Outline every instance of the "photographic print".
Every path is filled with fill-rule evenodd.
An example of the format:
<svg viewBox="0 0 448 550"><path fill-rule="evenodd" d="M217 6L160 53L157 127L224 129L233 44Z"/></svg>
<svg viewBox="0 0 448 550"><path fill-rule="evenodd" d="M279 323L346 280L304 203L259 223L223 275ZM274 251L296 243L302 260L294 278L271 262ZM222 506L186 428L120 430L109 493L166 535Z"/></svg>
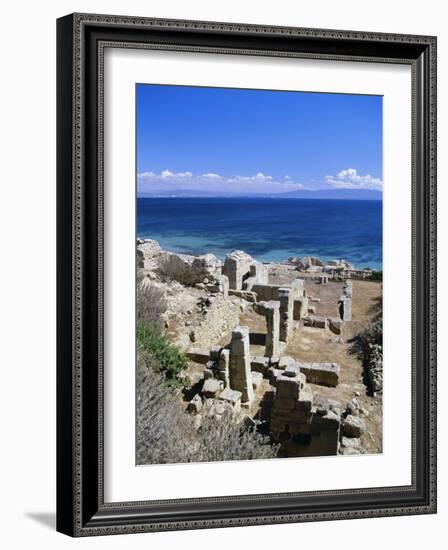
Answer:
<svg viewBox="0 0 448 550"><path fill-rule="evenodd" d="M382 96L183 86L139 83L136 88L136 463L140 465L320 456L382 453L382 274Z"/></svg>

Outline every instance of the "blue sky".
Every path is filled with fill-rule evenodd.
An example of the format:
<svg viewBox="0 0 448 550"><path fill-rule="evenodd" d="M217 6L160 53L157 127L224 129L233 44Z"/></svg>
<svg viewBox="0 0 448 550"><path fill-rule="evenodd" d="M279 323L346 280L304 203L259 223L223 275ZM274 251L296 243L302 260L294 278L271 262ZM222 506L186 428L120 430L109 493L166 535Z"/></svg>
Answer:
<svg viewBox="0 0 448 550"><path fill-rule="evenodd" d="M204 191L221 195L274 194L303 189L369 189L382 190L382 98L378 96L189 87L139 84L137 88L137 183L139 196L151 196L181 191L185 194Z"/></svg>

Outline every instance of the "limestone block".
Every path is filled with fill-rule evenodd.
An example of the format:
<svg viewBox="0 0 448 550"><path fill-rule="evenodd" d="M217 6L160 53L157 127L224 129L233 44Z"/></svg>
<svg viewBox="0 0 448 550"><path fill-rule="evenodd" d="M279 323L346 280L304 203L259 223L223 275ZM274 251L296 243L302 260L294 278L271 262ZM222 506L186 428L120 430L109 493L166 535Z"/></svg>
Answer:
<svg viewBox="0 0 448 550"><path fill-rule="evenodd" d="M339 451L341 455L348 456L357 455L361 455L362 453L361 449L350 447L341 447Z"/></svg>
<svg viewBox="0 0 448 550"><path fill-rule="evenodd" d="M188 403L187 410L192 413L195 414L199 413L202 408L202 400L199 394L196 394L190 402Z"/></svg>
<svg viewBox="0 0 448 550"><path fill-rule="evenodd" d="M276 398L282 397L289 398L298 399L300 390L300 381L296 378L292 378L281 374L281 375L277 377L276 384Z"/></svg>
<svg viewBox="0 0 448 550"><path fill-rule="evenodd" d="M340 316L343 321L351 321L352 317L352 301L350 297L346 296L341 296L339 303L339 306Z"/></svg>
<svg viewBox="0 0 448 550"><path fill-rule="evenodd" d="M361 436L365 432L366 428L365 422L362 418L351 415L349 415L342 421L342 433L349 437L353 437L357 438Z"/></svg>
<svg viewBox="0 0 448 550"><path fill-rule="evenodd" d="M256 283L252 285L252 291L257 293L258 300L263 301L269 301L278 299L278 291L281 287L280 285L266 284L262 284Z"/></svg>
<svg viewBox="0 0 448 550"><path fill-rule="evenodd" d="M233 329L231 343L229 372L230 382L230 387L242 393L242 402L250 402L253 398L252 378L250 364L250 354L249 331L248 327L244 326L239 326Z"/></svg>
<svg viewBox="0 0 448 550"><path fill-rule="evenodd" d="M341 404L339 401L332 399L327 399L329 410L338 411L342 410L341 409Z"/></svg>
<svg viewBox="0 0 448 550"><path fill-rule="evenodd" d="M252 291L253 290L253 286L257 283L257 281L255 277L250 277L244 280L243 281L242 286L242 290L248 291Z"/></svg>
<svg viewBox="0 0 448 550"><path fill-rule="evenodd" d="M234 251L226 255L222 273L228 277L229 281L229 288L235 290L241 290L242 288L243 277L247 276L250 272L250 265L255 261L251 256L240 250L234 250Z"/></svg>
<svg viewBox="0 0 448 550"><path fill-rule="evenodd" d="M230 403L233 408L238 413L241 405L241 396L242 396L241 392L234 390L229 389L231 388L225 388L219 396L219 400Z"/></svg>
<svg viewBox="0 0 448 550"><path fill-rule="evenodd" d="M300 372L304 374L308 383L310 383L334 387L338 385L339 381L340 369L339 365L335 363L299 363L300 368Z"/></svg>
<svg viewBox="0 0 448 550"><path fill-rule="evenodd" d="M205 368L203 372L204 378L206 380L207 380L214 377L214 373L212 369L208 368Z"/></svg>
<svg viewBox="0 0 448 550"><path fill-rule="evenodd" d="M279 357L278 364L278 368L282 370L284 370L289 366L293 366L297 364L296 360L290 356L285 356Z"/></svg>
<svg viewBox="0 0 448 550"><path fill-rule="evenodd" d="M257 294L254 292L246 290L236 290L230 289L229 291L229 295L238 297L243 299L249 302L255 303L257 300Z"/></svg>
<svg viewBox="0 0 448 550"><path fill-rule="evenodd" d="M297 363L293 363L288 365L283 372L284 375L290 377L297 377L297 376L300 372L300 368L298 364Z"/></svg>
<svg viewBox="0 0 448 550"><path fill-rule="evenodd" d="M280 303L280 308L279 312L280 316L280 326L279 337L281 341L286 342L289 340L289 337L293 329L293 312L294 304L293 300L291 296L291 289L289 288L283 287L278 290L278 299Z"/></svg>
<svg viewBox="0 0 448 550"><path fill-rule="evenodd" d="M220 352L218 362L218 377L224 382L224 386L228 389L230 383L229 374L230 352L228 349L222 349Z"/></svg>
<svg viewBox="0 0 448 550"><path fill-rule="evenodd" d="M209 357L210 361L217 362L219 359L220 354L222 347L220 346L215 346L211 348L209 352Z"/></svg>
<svg viewBox="0 0 448 550"><path fill-rule="evenodd" d="M322 416L318 415L314 415L313 420L313 425L317 425L320 429L331 430L338 430L341 422L341 418L336 413L332 411L328 411L327 414Z"/></svg>
<svg viewBox="0 0 448 550"><path fill-rule="evenodd" d="M221 274L219 281L222 288L222 291L224 299L226 299L228 298L229 286L229 279L225 274Z"/></svg>
<svg viewBox="0 0 448 550"><path fill-rule="evenodd" d="M251 370L257 372L261 373L262 375L266 375L269 367L269 357L265 357L253 356L255 357L251 357Z"/></svg>
<svg viewBox="0 0 448 550"><path fill-rule="evenodd" d="M311 391L308 390L304 390L300 392L300 396L296 403L296 407L294 407L298 410L307 412L311 411L313 404L313 395Z"/></svg>
<svg viewBox="0 0 448 550"><path fill-rule="evenodd" d="M268 272L265 265L258 261L254 261L250 266L250 275L254 278L256 283L261 284L268 284Z"/></svg>
<svg viewBox="0 0 448 550"><path fill-rule="evenodd" d="M296 408L291 412L291 420L297 427L297 432L301 432L306 433L303 428L305 424L310 426L308 431L310 432L312 428L311 424L313 417L312 412L307 410L304 408Z"/></svg>
<svg viewBox="0 0 448 550"><path fill-rule="evenodd" d="M292 298L294 300L299 299L297 298L303 297L304 281L304 280L300 278L295 278L291 284Z"/></svg>
<svg viewBox="0 0 448 550"><path fill-rule="evenodd" d="M329 327L332 332L339 335L342 333L343 323L342 319L336 318L328 318Z"/></svg>
<svg viewBox="0 0 448 550"><path fill-rule="evenodd" d="M295 409L297 402L297 400L293 398L288 398L277 396L276 397L273 404L272 411L272 415L279 414L283 414L287 411L291 411Z"/></svg>
<svg viewBox="0 0 448 550"><path fill-rule="evenodd" d="M342 436L341 441L341 446L347 448L353 448L360 449L361 445L361 442L359 438L354 438L350 437Z"/></svg>
<svg viewBox="0 0 448 550"><path fill-rule="evenodd" d="M278 301L270 301L268 302L264 302L264 306L266 321L266 328L265 357L272 357L278 355L280 351L279 347L280 329L280 305Z"/></svg>
<svg viewBox="0 0 448 550"><path fill-rule="evenodd" d="M272 366L268 369L267 374L268 378L271 385L275 386L276 382L277 379L280 375L282 371L279 370Z"/></svg>
<svg viewBox="0 0 448 550"><path fill-rule="evenodd" d="M194 362L202 364L206 364L209 360L210 359L209 352L204 350L202 350L195 348L191 348L186 354L189 359Z"/></svg>
<svg viewBox="0 0 448 550"><path fill-rule="evenodd" d="M317 328L325 329L326 327L327 321L325 317L319 317L315 316L313 320L313 326Z"/></svg>
<svg viewBox="0 0 448 550"><path fill-rule="evenodd" d="M195 257L195 256L170 252L165 252L160 256L159 263L159 269L162 274L185 285L194 285L198 283L202 283L206 277L210 281L215 280L219 274L221 269L221 262L212 254L207 254Z"/></svg>
<svg viewBox="0 0 448 550"><path fill-rule="evenodd" d="M256 371L251 371L252 381L252 385L254 390L255 390L259 388L261 384L263 379L263 375L260 373Z"/></svg>
<svg viewBox="0 0 448 550"><path fill-rule="evenodd" d="M203 396L207 398L211 398L217 396L219 392L223 390L223 382L220 380L212 378L207 378L204 382L201 392Z"/></svg>
<svg viewBox="0 0 448 550"><path fill-rule="evenodd" d="M349 415L358 416L360 413L360 406L358 401L356 398L352 398L347 404L346 410Z"/></svg>

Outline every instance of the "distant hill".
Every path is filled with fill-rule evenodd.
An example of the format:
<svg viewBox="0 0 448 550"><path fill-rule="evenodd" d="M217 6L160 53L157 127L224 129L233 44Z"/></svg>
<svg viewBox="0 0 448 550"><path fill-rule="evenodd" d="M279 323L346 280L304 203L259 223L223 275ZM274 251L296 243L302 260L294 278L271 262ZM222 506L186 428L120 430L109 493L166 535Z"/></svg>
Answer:
<svg viewBox="0 0 448 550"><path fill-rule="evenodd" d="M308 190L297 190L288 192L267 194L254 193L243 195L216 193L209 190L196 190L180 189L178 190L172 190L164 192L159 191L153 194L137 195L141 198L197 198L204 197L241 198L270 198L307 199L354 200L382 200L382 192L376 190L360 189L330 189Z"/></svg>

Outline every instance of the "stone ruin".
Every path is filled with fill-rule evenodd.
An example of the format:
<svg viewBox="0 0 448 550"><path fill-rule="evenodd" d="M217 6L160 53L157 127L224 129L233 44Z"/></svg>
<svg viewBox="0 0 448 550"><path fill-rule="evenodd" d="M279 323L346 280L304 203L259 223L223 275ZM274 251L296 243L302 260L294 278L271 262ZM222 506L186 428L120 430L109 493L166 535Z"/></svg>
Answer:
<svg viewBox="0 0 448 550"><path fill-rule="evenodd" d="M268 279L268 274L266 268L262 263L258 262L245 252L239 250L235 250L227 255L221 272L229 278L229 288L234 291L239 291L244 290L251 291L254 284L259 283L267 283Z"/></svg>
<svg viewBox="0 0 448 550"><path fill-rule="evenodd" d="M242 326L238 326L233 330L232 335L230 351L230 357L229 378L230 386L241 393L241 398L244 403L250 403L253 399L254 395L253 391L252 378L250 359L250 352L249 331L248 327Z"/></svg>
<svg viewBox="0 0 448 550"><path fill-rule="evenodd" d="M344 284L343 290L343 294L340 298L339 305L340 316L343 321L352 321L352 281L346 280Z"/></svg>
<svg viewBox="0 0 448 550"><path fill-rule="evenodd" d="M195 415L208 414L220 418L228 410L240 415L243 407L249 409L265 379L274 389L271 393L271 404L267 413L262 414L258 421L267 422L272 439L280 443L286 456L294 455L307 456L345 454L359 454L361 450L359 439L365 430L365 422L360 416L356 400L352 400L343 412L339 402L315 395L308 384L336 387L339 382L340 365L329 363L301 363L288 356L252 357L250 352L248 327L238 326L233 330L230 344L224 348L214 348L208 352L193 350L188 354L191 359L205 366L202 388L188 404L188 410ZM272 302L263 307L272 320L278 317L274 312L278 313L278 305L272 307ZM270 392L265 387L261 390L266 396Z"/></svg>
<svg viewBox="0 0 448 550"><path fill-rule="evenodd" d="M200 389L188 403L188 411L195 416L196 426L200 426L203 415L221 418L226 411L238 415L250 414L251 407L264 400L269 406L259 409L257 421L265 423L273 439L281 443L286 456L297 453L301 455L359 454L360 450L359 438L366 426L354 404L343 411L339 402L323 398L313 392L309 385L335 387L339 384L340 366L334 363L307 363L282 355L292 335L302 325L322 329L329 328L334 334L341 334L344 322L351 320L352 282L346 280L339 303L340 317L324 317L316 315L315 304L320 301L307 295L303 279L297 278L288 285L269 284L267 267L238 249L227 255L223 265L211 253L198 257L164 252L151 242L145 242L141 247L143 255L150 252L159 262L155 268L167 271L179 282L208 292L208 296L200 299L210 301L204 321L190 340L196 344L215 340L218 333L232 334L226 345L206 351L192 348L187 354L191 360L204 366ZM251 302L254 311L266 319L266 336L264 340L264 357L250 356L251 335L248 327L238 325L238 316L233 308L223 316L223 306L230 303L228 295L242 298L241 303ZM300 267L322 268L314 258L309 258ZM328 274L321 273L317 282L323 285L329 283ZM224 331L210 332L208 327L221 324Z"/></svg>
<svg viewBox="0 0 448 550"><path fill-rule="evenodd" d="M275 392L271 411L270 426L271 433L275 440L281 442L289 453L299 446L301 455L317 455L321 456L337 454L340 436L341 416L340 403L322 400L314 405L314 395L307 385L306 375L301 371L300 364L290 364L275 380Z"/></svg>
<svg viewBox="0 0 448 550"><path fill-rule="evenodd" d="M272 300L267 302L258 302L255 306L255 311L261 315L264 315L266 319L266 330L267 328L265 343L265 357L274 357L280 355L280 302Z"/></svg>

